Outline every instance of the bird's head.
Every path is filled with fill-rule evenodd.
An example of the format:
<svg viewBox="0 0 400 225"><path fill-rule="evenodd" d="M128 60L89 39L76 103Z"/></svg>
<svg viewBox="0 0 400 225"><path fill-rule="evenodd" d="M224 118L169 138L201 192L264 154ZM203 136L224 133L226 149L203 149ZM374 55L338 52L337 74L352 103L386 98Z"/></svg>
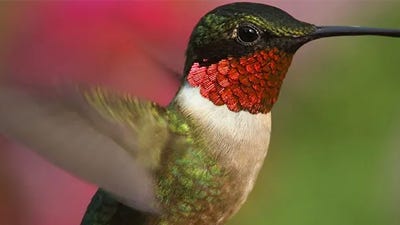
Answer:
<svg viewBox="0 0 400 225"><path fill-rule="evenodd" d="M247 111L254 114L259 113L268 113L277 100L281 86L294 54L298 48L309 41L324 37L352 35L371 35L400 36L400 31L369 28L351 27L321 27L299 21L278 8L262 4L252 3L233 3L216 8L205 15L198 23L191 35L186 55L185 74L186 85L199 88L200 94L211 101L216 105L226 105L232 112Z"/></svg>

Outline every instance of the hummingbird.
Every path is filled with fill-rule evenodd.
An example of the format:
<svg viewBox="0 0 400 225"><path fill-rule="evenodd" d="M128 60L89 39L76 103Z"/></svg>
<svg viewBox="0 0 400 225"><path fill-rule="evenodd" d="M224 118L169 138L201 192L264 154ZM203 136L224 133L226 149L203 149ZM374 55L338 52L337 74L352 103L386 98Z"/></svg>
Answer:
<svg viewBox="0 0 400 225"><path fill-rule="evenodd" d="M400 29L367 28L350 26L318 26L298 20L279 8L257 3L233 3L218 7L203 16L193 30L188 44L181 86L170 104L166 107L122 93L115 92L100 86L77 85L72 88L62 89L50 95L35 92L17 85L5 84L0 85L0 104L8 107L0 107L0 133L31 148L55 164L78 176L99 186L82 220L82 225L196 225L223 224L239 210L254 186L257 176L267 154L271 130L271 111L278 98L282 84L295 53L300 47L311 41L326 37L341 36L372 35L400 37Z"/></svg>

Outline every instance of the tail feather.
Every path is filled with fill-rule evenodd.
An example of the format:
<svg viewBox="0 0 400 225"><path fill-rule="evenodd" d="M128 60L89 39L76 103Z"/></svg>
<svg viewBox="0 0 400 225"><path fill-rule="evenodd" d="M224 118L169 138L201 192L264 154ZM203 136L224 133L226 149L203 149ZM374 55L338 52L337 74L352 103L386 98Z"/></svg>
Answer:
<svg viewBox="0 0 400 225"><path fill-rule="evenodd" d="M146 222L146 214L140 211L131 208L124 205L113 198L113 196L104 191L99 189L93 197L82 220L81 225L144 225Z"/></svg>

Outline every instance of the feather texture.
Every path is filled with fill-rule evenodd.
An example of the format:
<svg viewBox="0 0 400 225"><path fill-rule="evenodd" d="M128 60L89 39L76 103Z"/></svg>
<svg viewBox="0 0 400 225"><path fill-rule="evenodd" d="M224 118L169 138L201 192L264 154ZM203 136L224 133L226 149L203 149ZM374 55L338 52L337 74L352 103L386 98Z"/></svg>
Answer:
<svg viewBox="0 0 400 225"><path fill-rule="evenodd" d="M158 210L155 200L154 187L154 171L157 165L163 140L167 139L169 131L161 116L165 111L154 103L142 102L134 98L124 97L120 98L103 91L99 88L91 89L72 89L61 95L39 95L16 86L0 86L0 133L31 148L53 163L88 181L98 185L113 194L120 200L128 205L145 211L154 212ZM155 134L158 142L152 141Z"/></svg>

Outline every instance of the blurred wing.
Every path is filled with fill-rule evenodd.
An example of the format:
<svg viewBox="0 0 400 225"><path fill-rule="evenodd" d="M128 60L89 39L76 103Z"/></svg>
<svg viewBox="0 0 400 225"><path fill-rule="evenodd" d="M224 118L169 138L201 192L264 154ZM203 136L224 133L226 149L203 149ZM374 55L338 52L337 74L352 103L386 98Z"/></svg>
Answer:
<svg viewBox="0 0 400 225"><path fill-rule="evenodd" d="M141 210L153 212L157 211L155 202L153 173L157 166L161 150L167 141L169 133L164 116L164 109L151 102L143 102L128 96L123 97L105 92L98 88L94 89L74 89L60 95L54 96L36 95L18 87L0 86L0 133L29 147L60 167L80 177L97 185L113 194L124 203L130 206Z"/></svg>

